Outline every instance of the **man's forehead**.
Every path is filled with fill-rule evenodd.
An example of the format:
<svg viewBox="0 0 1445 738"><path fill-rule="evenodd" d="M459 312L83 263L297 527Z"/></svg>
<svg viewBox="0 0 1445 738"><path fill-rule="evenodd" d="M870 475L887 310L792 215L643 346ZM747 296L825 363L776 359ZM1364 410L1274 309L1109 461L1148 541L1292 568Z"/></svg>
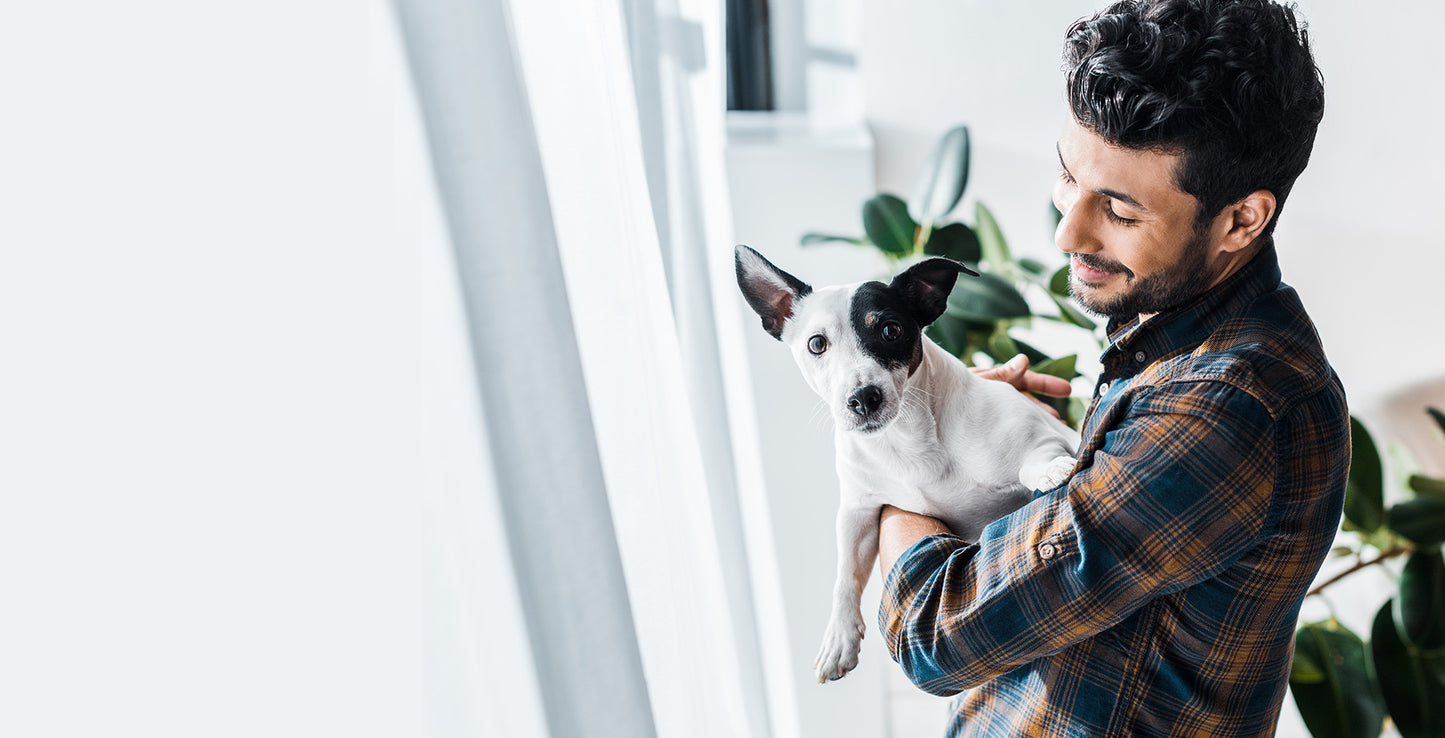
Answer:
<svg viewBox="0 0 1445 738"><path fill-rule="evenodd" d="M1178 154L1126 148L1112 144L1078 123L1070 117L1057 143L1057 150L1061 165L1082 187L1122 201L1144 210L1158 210L1193 202L1193 197L1178 187L1176 173L1180 158Z"/></svg>

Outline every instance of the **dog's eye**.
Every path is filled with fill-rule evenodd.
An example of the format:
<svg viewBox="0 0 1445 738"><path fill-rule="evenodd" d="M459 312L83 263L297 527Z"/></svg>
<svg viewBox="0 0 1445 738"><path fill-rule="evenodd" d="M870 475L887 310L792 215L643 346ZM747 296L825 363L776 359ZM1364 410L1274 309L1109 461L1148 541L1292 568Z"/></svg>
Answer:
<svg viewBox="0 0 1445 738"><path fill-rule="evenodd" d="M883 340L892 341L901 338L903 332L900 324L895 322L888 322L882 326L881 333Z"/></svg>
<svg viewBox="0 0 1445 738"><path fill-rule="evenodd" d="M807 345L810 352L816 355L820 355L826 351L828 347L828 341L823 335L814 335L809 340Z"/></svg>

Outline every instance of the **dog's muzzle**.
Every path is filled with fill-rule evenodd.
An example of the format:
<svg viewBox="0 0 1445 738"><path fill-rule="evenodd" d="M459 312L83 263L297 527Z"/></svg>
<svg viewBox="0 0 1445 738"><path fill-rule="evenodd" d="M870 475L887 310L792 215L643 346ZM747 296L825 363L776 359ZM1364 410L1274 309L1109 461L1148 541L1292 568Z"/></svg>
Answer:
<svg viewBox="0 0 1445 738"><path fill-rule="evenodd" d="M873 415L883 403L883 392L877 386L867 385L854 390L847 398L847 408L862 419L867 419Z"/></svg>

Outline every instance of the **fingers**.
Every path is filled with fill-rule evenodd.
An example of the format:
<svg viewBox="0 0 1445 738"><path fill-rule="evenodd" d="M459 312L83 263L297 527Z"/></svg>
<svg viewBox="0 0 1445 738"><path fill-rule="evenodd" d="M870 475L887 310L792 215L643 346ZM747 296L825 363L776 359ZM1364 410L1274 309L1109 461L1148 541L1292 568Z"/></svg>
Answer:
<svg viewBox="0 0 1445 738"><path fill-rule="evenodd" d="M1024 379L1028 365L1028 359L1024 354L1018 354L1007 362L987 369L974 368L974 372L979 376L987 379L1003 381L1014 385L1020 389L1024 389L1020 384Z"/></svg>
<svg viewBox="0 0 1445 738"><path fill-rule="evenodd" d="M1020 354L1015 356L1007 362L989 369L975 369L975 373L983 378L1007 382L1020 391L1033 392L1052 397L1067 397L1071 395L1071 384L1062 378L1037 373L1028 370L1029 361L1026 355Z"/></svg>
<svg viewBox="0 0 1445 738"><path fill-rule="evenodd" d="M1053 397L1068 397L1071 393L1071 386L1068 381L1058 377L1028 372L1024 374L1024 385L1021 389Z"/></svg>

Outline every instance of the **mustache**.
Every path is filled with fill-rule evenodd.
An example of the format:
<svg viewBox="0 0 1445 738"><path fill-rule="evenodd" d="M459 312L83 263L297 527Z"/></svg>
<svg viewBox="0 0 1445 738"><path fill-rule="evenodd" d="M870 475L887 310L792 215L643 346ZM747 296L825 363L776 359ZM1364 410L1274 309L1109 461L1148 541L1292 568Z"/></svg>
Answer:
<svg viewBox="0 0 1445 738"><path fill-rule="evenodd" d="M1129 278L1133 278L1135 274L1121 263L1106 259L1093 254L1075 253L1070 255L1085 266L1092 269L1125 274Z"/></svg>

